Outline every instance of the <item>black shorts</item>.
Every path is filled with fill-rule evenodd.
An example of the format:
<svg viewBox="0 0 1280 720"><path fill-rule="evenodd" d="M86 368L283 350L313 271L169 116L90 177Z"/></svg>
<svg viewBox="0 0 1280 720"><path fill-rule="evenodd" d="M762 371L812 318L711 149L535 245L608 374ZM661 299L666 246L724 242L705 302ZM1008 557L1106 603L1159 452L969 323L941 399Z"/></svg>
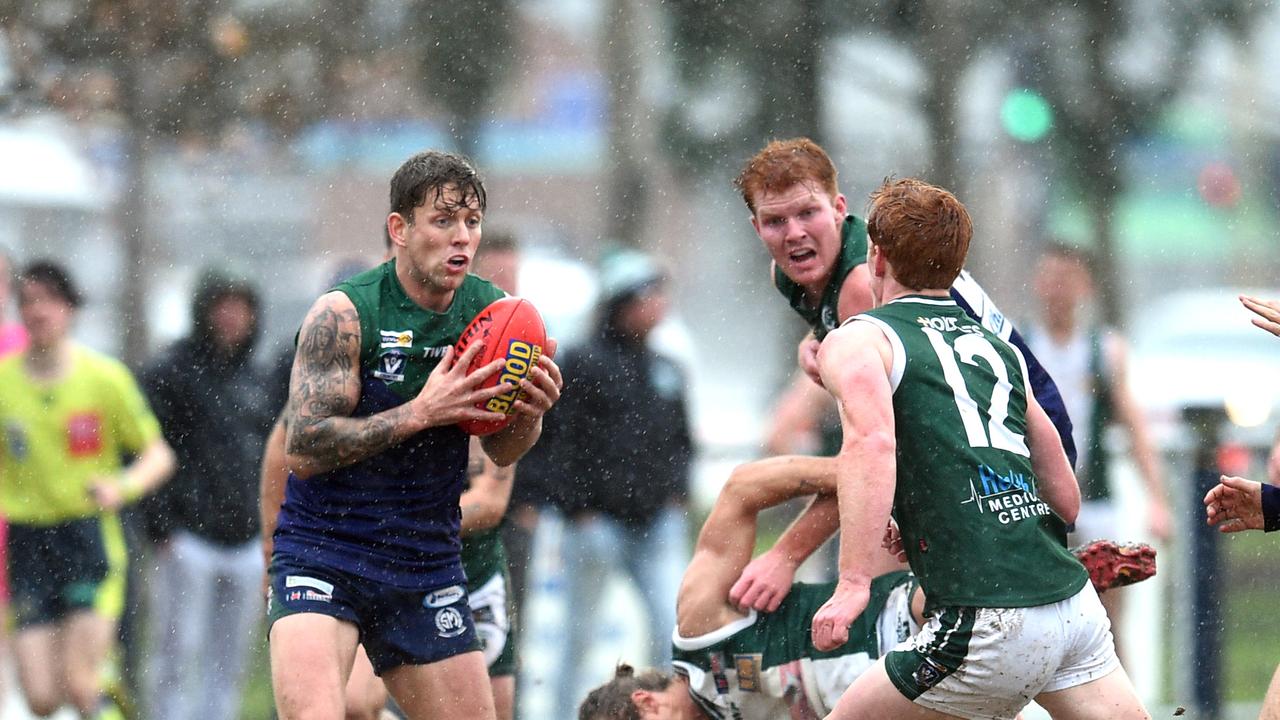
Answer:
<svg viewBox="0 0 1280 720"><path fill-rule="evenodd" d="M7 562L11 588L13 614L17 628L54 623L75 611L90 609L94 606L99 588L107 576L109 568L101 523L97 516L49 526L10 524L7 542Z"/></svg>
<svg viewBox="0 0 1280 720"><path fill-rule="evenodd" d="M376 674L381 676L387 671L403 665L420 665L434 663L462 653L479 650L480 646L465 586L460 584L429 590L408 590L387 586L347 573L317 566L277 554L273 559L271 569L271 589L268 613L269 625L292 614L313 613L326 615L350 622L359 628L360 637Z"/></svg>

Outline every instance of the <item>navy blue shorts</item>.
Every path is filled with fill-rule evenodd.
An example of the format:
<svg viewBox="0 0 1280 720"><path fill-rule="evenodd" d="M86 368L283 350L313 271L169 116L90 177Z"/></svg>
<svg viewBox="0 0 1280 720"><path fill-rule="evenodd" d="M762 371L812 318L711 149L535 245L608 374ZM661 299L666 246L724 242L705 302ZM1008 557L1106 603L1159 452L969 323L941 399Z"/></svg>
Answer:
<svg viewBox="0 0 1280 720"><path fill-rule="evenodd" d="M101 523L96 516L49 526L36 526L11 523L8 530L7 559L15 624L18 629L59 622L74 612L93 609L101 585L107 577L109 566Z"/></svg>
<svg viewBox="0 0 1280 720"><path fill-rule="evenodd" d="M425 591L396 588L328 568L314 566L277 554L272 561L269 625L286 616L303 613L318 613L350 622L359 628L360 638L377 676L399 666L428 664L480 649L464 583Z"/></svg>

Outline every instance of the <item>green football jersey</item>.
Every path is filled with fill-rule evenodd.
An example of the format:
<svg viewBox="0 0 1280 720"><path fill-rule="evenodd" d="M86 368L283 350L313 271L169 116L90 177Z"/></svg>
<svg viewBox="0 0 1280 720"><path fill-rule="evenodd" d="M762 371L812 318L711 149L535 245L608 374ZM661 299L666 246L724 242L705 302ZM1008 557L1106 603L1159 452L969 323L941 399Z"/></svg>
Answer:
<svg viewBox="0 0 1280 720"><path fill-rule="evenodd" d="M822 653L813 647L809 635L813 616L834 592L835 584L795 584L777 611L768 614L751 611L748 616L706 635L693 638L673 637L673 662L675 671L687 677L693 699L710 717L762 720L791 717L816 720L829 714L846 688L875 663L878 658L918 631L910 616L910 598L916 582L910 574L902 570L875 578L867 607L850 628L849 642L837 650Z"/></svg>
<svg viewBox="0 0 1280 720"><path fill-rule="evenodd" d="M444 312L436 312L422 308L411 300L401 286L396 274L396 260L392 260L340 283L335 289L347 295L359 313L361 336L361 364L366 367L373 364L371 376L403 400L416 396L448 348L454 345L471 319L492 302L506 295L490 282L469 274L456 291L449 309Z"/></svg>
<svg viewBox="0 0 1280 720"><path fill-rule="evenodd" d="M808 304L805 298L804 289L789 278L778 268L774 266L774 283L793 309L809 324L818 340L824 339L826 335L840 325L838 307L840 290L848 275L854 268L866 262L868 239L866 223L856 216L848 215L843 224L841 234L841 247L833 273L824 291L819 305L815 307Z"/></svg>
<svg viewBox="0 0 1280 720"><path fill-rule="evenodd" d="M465 486L470 439L457 425L430 427L375 455L302 481L291 474L275 537L276 556L296 558L404 589L432 589L462 582L464 575L459 555L459 497ZM504 293L489 282L468 274L454 294L448 310L439 313L417 306L399 283L394 259L337 285L337 290L346 294L358 312L361 337L359 398L351 417L367 417L399 406L419 395L430 374L474 317Z"/></svg>
<svg viewBox="0 0 1280 720"><path fill-rule="evenodd" d="M1025 361L1017 350L975 321L948 298L911 295L855 317L881 328L893 347L892 383L896 441L897 481L893 508L910 564L925 591L929 608L962 606L999 608L1043 605L1072 596L1088 579L1080 563L1039 528L1039 520L1053 511L1039 498L1026 439L1028 396Z"/></svg>

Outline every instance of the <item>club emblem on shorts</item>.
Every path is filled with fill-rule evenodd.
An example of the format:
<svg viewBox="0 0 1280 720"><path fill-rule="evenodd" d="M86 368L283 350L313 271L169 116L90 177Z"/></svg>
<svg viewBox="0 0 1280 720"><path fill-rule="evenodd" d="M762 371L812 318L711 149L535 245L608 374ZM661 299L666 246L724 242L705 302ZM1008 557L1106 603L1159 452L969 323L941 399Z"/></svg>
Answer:
<svg viewBox="0 0 1280 720"><path fill-rule="evenodd" d="M928 658L924 658L916 669L911 675L918 688L922 691L931 688L943 679L947 674L945 670Z"/></svg>
<svg viewBox="0 0 1280 720"><path fill-rule="evenodd" d="M423 601L424 607L431 608L439 608L451 605L462 599L465 594L465 588L461 585L454 585L428 593Z"/></svg>
<svg viewBox="0 0 1280 720"><path fill-rule="evenodd" d="M392 350L381 355L379 359L379 367L373 373L374 377L389 382L401 382L405 379L404 371L407 364L407 355L399 350Z"/></svg>
<svg viewBox="0 0 1280 720"><path fill-rule="evenodd" d="M446 607L437 612L435 618L435 624L440 638L452 638L462 635L466 629L466 625L462 614L455 607Z"/></svg>

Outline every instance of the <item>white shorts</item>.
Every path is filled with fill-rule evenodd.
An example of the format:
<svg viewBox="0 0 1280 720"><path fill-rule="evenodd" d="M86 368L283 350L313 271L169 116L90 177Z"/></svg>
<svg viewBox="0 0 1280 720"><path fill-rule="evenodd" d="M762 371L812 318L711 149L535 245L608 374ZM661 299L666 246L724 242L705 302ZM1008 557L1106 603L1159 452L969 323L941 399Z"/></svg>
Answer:
<svg viewBox="0 0 1280 720"><path fill-rule="evenodd" d="M505 653L510 637L511 625L507 610L507 593L505 575L499 572L494 574L490 579L470 593L468 603L473 615L476 632L486 664L494 675L508 674L513 671L513 653Z"/></svg>
<svg viewBox="0 0 1280 720"><path fill-rule="evenodd" d="M925 707L964 718L999 720L1012 719L1039 693L1067 689L1104 677L1119 667L1108 619L1093 587L1087 583L1076 595L1053 604L1024 608L945 608L931 617L921 631L885 657L885 667L891 681L904 696Z"/></svg>

